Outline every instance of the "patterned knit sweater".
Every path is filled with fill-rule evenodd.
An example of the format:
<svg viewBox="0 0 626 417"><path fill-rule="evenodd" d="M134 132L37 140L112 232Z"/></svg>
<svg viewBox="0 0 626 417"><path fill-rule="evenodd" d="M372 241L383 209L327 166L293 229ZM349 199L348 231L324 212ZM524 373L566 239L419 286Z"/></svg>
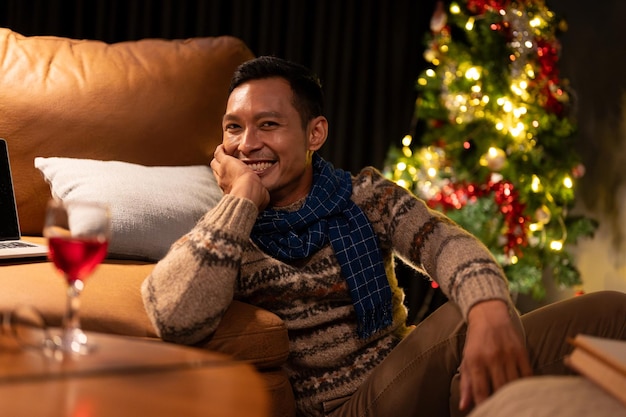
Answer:
<svg viewBox="0 0 626 417"><path fill-rule="evenodd" d="M340 267L329 245L309 258L288 264L269 257L251 242L250 235L257 213L257 207L249 200L227 195L199 221L196 227L174 244L143 284L142 293L146 309L160 336L165 340L191 345L209 337L216 328L222 315L234 298L272 311L284 320L289 330L290 348L287 369L297 402L298 415L323 416L322 402L349 395L355 391L372 370L396 345L406 333L405 320L408 314L403 306L403 294L393 273L393 255L397 256L423 271L439 284L447 296L458 304L465 316L475 303L489 299L508 300L507 284L502 272L486 248L444 216L428 209L424 202L385 178L373 168L367 168L353 178L353 201L366 213L378 237L393 294L393 325L364 340L356 335L356 317L345 279L341 276Z"/></svg>

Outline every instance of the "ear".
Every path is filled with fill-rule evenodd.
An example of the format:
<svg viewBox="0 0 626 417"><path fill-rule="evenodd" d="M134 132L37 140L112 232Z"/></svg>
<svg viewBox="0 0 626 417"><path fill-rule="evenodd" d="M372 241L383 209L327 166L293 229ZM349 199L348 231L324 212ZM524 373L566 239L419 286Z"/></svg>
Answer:
<svg viewBox="0 0 626 417"><path fill-rule="evenodd" d="M311 151L316 151L320 149L325 142L327 138L328 132L328 123L327 119L323 116L319 116L309 121L309 144L308 149Z"/></svg>

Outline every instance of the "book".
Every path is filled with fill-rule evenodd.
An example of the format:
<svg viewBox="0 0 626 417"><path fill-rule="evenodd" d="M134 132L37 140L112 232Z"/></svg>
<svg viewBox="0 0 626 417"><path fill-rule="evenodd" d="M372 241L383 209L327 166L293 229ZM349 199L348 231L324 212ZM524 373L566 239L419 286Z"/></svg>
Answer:
<svg viewBox="0 0 626 417"><path fill-rule="evenodd" d="M626 341L610 339L587 335L580 334L568 341L575 347L570 355L565 358L565 363L570 367L593 382L606 391L611 394L626 406Z"/></svg>

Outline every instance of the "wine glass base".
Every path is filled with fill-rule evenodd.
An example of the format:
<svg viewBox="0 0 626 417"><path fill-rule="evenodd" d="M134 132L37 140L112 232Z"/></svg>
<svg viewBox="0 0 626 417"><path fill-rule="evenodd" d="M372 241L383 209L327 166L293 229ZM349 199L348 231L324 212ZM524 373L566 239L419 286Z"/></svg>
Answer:
<svg viewBox="0 0 626 417"><path fill-rule="evenodd" d="M81 355L85 355L91 353L96 349L96 345L88 341L86 334L80 329L66 329L61 335L55 339L55 350L64 354Z"/></svg>

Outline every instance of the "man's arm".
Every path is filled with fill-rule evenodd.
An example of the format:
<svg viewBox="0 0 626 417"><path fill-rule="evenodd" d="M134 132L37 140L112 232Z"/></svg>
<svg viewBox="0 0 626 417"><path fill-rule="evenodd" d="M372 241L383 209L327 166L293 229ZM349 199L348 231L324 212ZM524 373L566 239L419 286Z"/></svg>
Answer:
<svg viewBox="0 0 626 417"><path fill-rule="evenodd" d="M150 319L162 339L178 343L194 344L210 336L217 327L224 312L233 300L243 250L249 239L249 235L257 215L256 206L249 200L225 195L219 203L202 218L192 230L172 245L167 255L157 263L152 272L142 284L142 294L144 305Z"/></svg>
<svg viewBox="0 0 626 417"><path fill-rule="evenodd" d="M160 337L169 341L188 344L196 343L210 336L217 327L224 312L233 300L236 280L239 273L243 248L247 243L258 212L269 203L269 194L258 177L248 166L225 152L221 144L216 150L211 165L214 174L225 195L219 203L205 215L191 231L172 245L169 252L155 267L151 274L142 284L142 294L146 310Z"/></svg>
<svg viewBox="0 0 626 417"><path fill-rule="evenodd" d="M433 279L438 282L445 294L458 305L468 324L468 328L461 367L461 406L465 409L483 400L506 382L530 374L530 367L518 314L513 311L506 280L502 270L486 247L473 236L461 229L448 218L429 209L426 204L411 193L385 179L374 170L364 170L357 183L358 195L362 206L370 213L373 224L385 244L389 239L393 251L415 267L420 267ZM380 205L373 206L368 202L375 202ZM381 201L387 205L380 206Z"/></svg>

